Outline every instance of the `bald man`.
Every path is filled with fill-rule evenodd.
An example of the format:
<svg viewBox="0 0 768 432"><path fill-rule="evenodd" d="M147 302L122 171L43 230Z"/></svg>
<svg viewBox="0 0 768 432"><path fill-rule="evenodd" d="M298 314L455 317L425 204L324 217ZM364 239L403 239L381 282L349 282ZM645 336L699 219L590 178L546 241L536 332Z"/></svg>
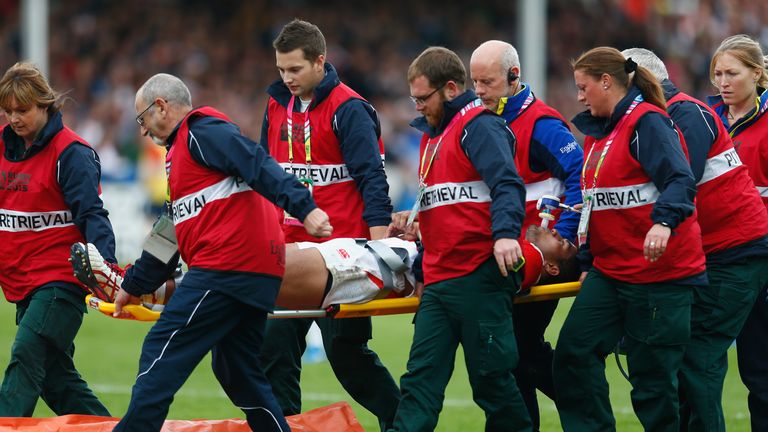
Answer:
<svg viewBox="0 0 768 432"><path fill-rule="evenodd" d="M473 52L470 62L470 72L477 96L481 98L485 107L503 117L518 139L514 159L518 171L525 184L526 192L526 211L524 226L540 223L535 202L544 195L559 196L568 206L581 203L580 181L579 177L583 159L583 152L570 131L564 118L554 109L535 97L530 87L521 81L521 68L518 54L514 46L502 41L492 40L483 43ZM538 430L539 418L536 388L554 400L554 388L551 369L553 351L549 343L544 340L544 332L557 306L557 300L513 305L513 318L520 359L515 376L534 425L534 430ZM578 222L578 215L574 213L559 215L554 226L563 238L574 241Z"/></svg>

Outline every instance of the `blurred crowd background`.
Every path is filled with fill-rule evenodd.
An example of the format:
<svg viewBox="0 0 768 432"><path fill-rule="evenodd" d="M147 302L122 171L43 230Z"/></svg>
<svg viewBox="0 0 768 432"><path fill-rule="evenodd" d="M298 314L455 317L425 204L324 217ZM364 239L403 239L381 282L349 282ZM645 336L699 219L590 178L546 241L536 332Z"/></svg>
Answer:
<svg viewBox="0 0 768 432"><path fill-rule="evenodd" d="M271 42L284 24L296 16L317 24L327 37L329 61L335 65L344 81L371 101L381 115L393 199L398 209L410 208L418 150L418 135L407 125L416 113L409 98L405 73L411 60L429 45L443 45L459 53L466 65L473 49L487 39L501 39L519 46L515 0L452 3L436 0L369 2L286 0L281 1L133 0L129 2L98 0L50 0L50 80L56 89L68 94L64 121L97 148L101 157L105 182L137 183L146 186L148 209L155 209L164 196L164 150L140 136L135 122L134 95L138 86L154 73L166 72L178 75L190 85L195 105L212 105L231 116L246 134L258 140L266 101L265 87L278 78ZM635 46L650 48L666 60L672 78L684 91L701 98L714 92L707 76L711 54L725 36L747 32L768 47L768 2L752 0L549 0L547 8L547 101L569 119L583 108L577 103L570 62L582 52L595 46L610 45L622 49ZM19 0L0 0L0 67L3 71L20 59ZM521 78L527 78L524 63Z"/></svg>

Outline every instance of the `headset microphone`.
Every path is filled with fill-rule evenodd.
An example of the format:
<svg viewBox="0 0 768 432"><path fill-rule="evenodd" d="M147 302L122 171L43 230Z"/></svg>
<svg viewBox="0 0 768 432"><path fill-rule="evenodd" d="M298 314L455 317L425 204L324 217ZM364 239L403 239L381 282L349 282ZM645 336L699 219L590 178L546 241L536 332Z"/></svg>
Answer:
<svg viewBox="0 0 768 432"><path fill-rule="evenodd" d="M520 77L511 69L508 72L508 77L507 75L508 81L508 82L510 85Z"/></svg>

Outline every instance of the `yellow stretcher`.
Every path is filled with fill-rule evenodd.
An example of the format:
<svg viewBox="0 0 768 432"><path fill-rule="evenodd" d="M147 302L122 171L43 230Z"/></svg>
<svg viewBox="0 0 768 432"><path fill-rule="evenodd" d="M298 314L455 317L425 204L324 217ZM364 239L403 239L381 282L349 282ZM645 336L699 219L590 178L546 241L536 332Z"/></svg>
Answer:
<svg viewBox="0 0 768 432"><path fill-rule="evenodd" d="M340 318L354 318L358 317L413 313L418 309L419 299L415 297L375 300L360 304L336 304L324 309L296 310L277 310L268 317L272 319L285 318L321 318L325 317ZM515 298L515 303L523 303L556 299L564 297L575 296L580 288L580 283L575 282L534 286L529 293ZM127 305L122 309L133 316L127 319L142 321L155 321L160 317L160 312L151 310L141 305ZM86 299L87 304L92 308L110 316L115 311L115 305L89 295Z"/></svg>
<svg viewBox="0 0 768 432"><path fill-rule="evenodd" d="M414 313L418 307L420 300L416 297L375 300L361 304L345 304L331 305L321 317L346 318L352 318L368 316ZM576 295L580 288L580 283L576 282L547 285L534 286L529 293L515 298L515 304L556 299ZM275 316L272 318L292 318L288 312L301 312L299 311L275 311L275 315L286 313L287 316Z"/></svg>

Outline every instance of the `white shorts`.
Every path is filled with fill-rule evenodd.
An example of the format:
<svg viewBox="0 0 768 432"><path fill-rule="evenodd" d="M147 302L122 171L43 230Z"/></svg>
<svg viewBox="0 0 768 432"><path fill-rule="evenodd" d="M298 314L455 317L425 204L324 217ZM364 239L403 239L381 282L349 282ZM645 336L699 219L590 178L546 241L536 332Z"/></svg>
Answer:
<svg viewBox="0 0 768 432"><path fill-rule="evenodd" d="M321 243L301 242L296 245L301 249L314 248L318 250L324 259L326 266L333 278L331 289L323 300L322 308L327 307L332 304L347 303L363 303L374 299L381 294L383 285L381 270L376 258L371 251L352 238L340 238ZM404 263L408 266L406 271L401 273L391 272L394 283L393 292L402 296L406 288L406 279L411 287L415 286L415 278L412 271L412 265L417 253L416 243L394 238L378 240L390 247L406 249L408 256Z"/></svg>

